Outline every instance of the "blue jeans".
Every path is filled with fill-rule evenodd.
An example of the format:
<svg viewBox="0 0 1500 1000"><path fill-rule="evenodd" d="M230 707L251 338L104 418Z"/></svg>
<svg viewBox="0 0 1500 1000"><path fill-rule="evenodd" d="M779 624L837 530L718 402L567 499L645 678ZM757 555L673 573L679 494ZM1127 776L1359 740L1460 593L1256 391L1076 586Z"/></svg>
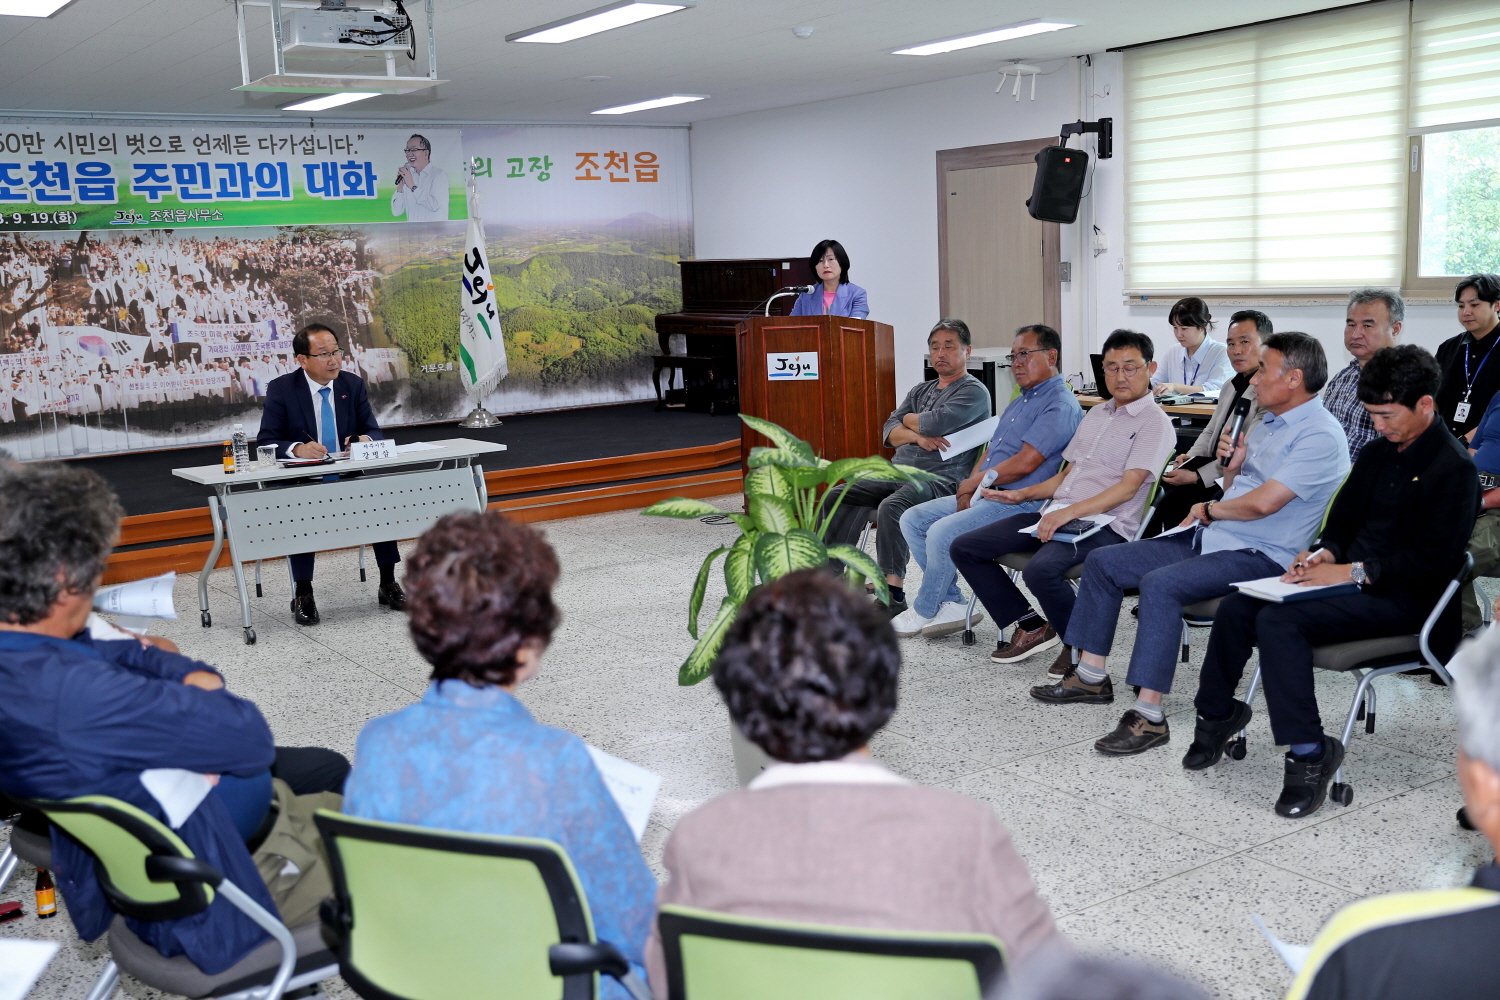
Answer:
<svg viewBox="0 0 1500 1000"><path fill-rule="evenodd" d="M923 571L922 585L909 605L923 618L934 617L943 602L963 602L963 594L957 584L957 573L950 555L951 542L958 536L1011 516L1039 511L1047 501L1039 500L1010 504L981 498L976 495L971 507L958 512L956 496L939 497L908 509L901 517L900 529L914 558Z"/></svg>
<svg viewBox="0 0 1500 1000"><path fill-rule="evenodd" d="M1282 574L1284 568L1255 550L1237 550L1198 554L1195 530L1111 547L1091 553L1085 563L1081 586L1065 641L1081 651L1106 657L1110 652L1125 590L1139 589L1139 622L1126 683L1165 693L1170 691L1176 667L1182 626L1181 615L1183 606L1233 593L1232 583Z"/></svg>

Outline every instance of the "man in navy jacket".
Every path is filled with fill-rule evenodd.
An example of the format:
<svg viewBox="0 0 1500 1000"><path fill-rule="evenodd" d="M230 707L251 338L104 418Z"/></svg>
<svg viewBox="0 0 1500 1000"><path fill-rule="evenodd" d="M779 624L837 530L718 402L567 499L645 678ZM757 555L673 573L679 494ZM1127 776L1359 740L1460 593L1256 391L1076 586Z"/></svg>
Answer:
<svg viewBox="0 0 1500 1000"><path fill-rule="evenodd" d="M363 379L342 369L343 352L332 329L314 323L297 333L293 341L294 357L302 370L274 378L267 387L258 441L259 446L274 445L280 458L320 459L330 453L346 450L352 440L367 441L384 438L369 403ZM314 625L320 621L313 595L315 552L289 556L296 591L290 607L298 625ZM400 611L405 605L405 595L393 572L400 557L395 541L386 541L372 545L381 577L377 593L379 603Z"/></svg>

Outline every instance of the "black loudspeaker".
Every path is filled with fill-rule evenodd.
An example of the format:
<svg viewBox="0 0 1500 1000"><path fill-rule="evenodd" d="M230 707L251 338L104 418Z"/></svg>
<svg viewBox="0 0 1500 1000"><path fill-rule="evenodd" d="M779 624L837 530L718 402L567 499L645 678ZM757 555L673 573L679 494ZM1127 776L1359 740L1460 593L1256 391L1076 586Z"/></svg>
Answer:
<svg viewBox="0 0 1500 1000"><path fill-rule="evenodd" d="M1089 154L1083 150L1051 145L1039 151L1035 158L1037 166L1032 195L1026 202L1029 214L1037 220L1071 225L1076 221L1088 167Z"/></svg>

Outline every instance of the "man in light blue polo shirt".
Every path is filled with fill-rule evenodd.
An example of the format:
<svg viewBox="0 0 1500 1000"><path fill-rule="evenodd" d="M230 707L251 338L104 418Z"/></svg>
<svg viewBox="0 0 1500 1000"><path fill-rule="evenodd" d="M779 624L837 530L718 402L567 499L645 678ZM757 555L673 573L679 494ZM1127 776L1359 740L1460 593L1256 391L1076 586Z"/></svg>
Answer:
<svg viewBox="0 0 1500 1000"><path fill-rule="evenodd" d="M1125 713L1116 729L1095 743L1096 750L1113 755L1135 754L1169 741L1169 730L1160 704L1175 675L1182 607L1230 593L1232 583L1280 575L1314 537L1331 501L1351 467L1344 430L1316 396L1327 380L1326 358L1319 342L1304 333L1275 333L1264 342L1259 372L1252 378L1263 412L1262 422L1229 454L1227 428L1219 446L1225 470L1224 499L1196 504L1182 523L1191 530L1091 552L1085 564L1080 591L1065 639L1081 653L1077 669L1057 682L1031 689L1032 697L1052 703L1110 703L1114 697L1106 666L1125 590L1140 591L1139 624L1126 681L1141 688L1135 706Z"/></svg>
<svg viewBox="0 0 1500 1000"><path fill-rule="evenodd" d="M958 536L1004 518L1040 510L1046 499L1011 504L979 497L980 485L1017 490L1050 479L1060 468L1063 452L1082 419L1082 407L1059 373L1061 341L1057 332L1046 325L1030 325L1017 330L1010 355L1012 373L1022 393L1005 408L985 453L974 472L958 486L957 496L941 497L910 508L901 516L900 529L923 572L922 583L909 608L902 608L892 621L898 635L945 635L963 629L967 611L949 552L950 543Z"/></svg>

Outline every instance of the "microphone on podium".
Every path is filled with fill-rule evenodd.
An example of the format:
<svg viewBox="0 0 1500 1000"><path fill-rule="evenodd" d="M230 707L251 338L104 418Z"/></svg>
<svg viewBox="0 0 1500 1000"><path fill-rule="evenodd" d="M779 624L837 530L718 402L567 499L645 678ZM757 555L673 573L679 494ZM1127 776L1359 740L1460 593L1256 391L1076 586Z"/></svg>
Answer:
<svg viewBox="0 0 1500 1000"><path fill-rule="evenodd" d="M815 290L819 286L814 284L801 285L787 286L779 289L777 294L785 293L806 294Z"/></svg>

